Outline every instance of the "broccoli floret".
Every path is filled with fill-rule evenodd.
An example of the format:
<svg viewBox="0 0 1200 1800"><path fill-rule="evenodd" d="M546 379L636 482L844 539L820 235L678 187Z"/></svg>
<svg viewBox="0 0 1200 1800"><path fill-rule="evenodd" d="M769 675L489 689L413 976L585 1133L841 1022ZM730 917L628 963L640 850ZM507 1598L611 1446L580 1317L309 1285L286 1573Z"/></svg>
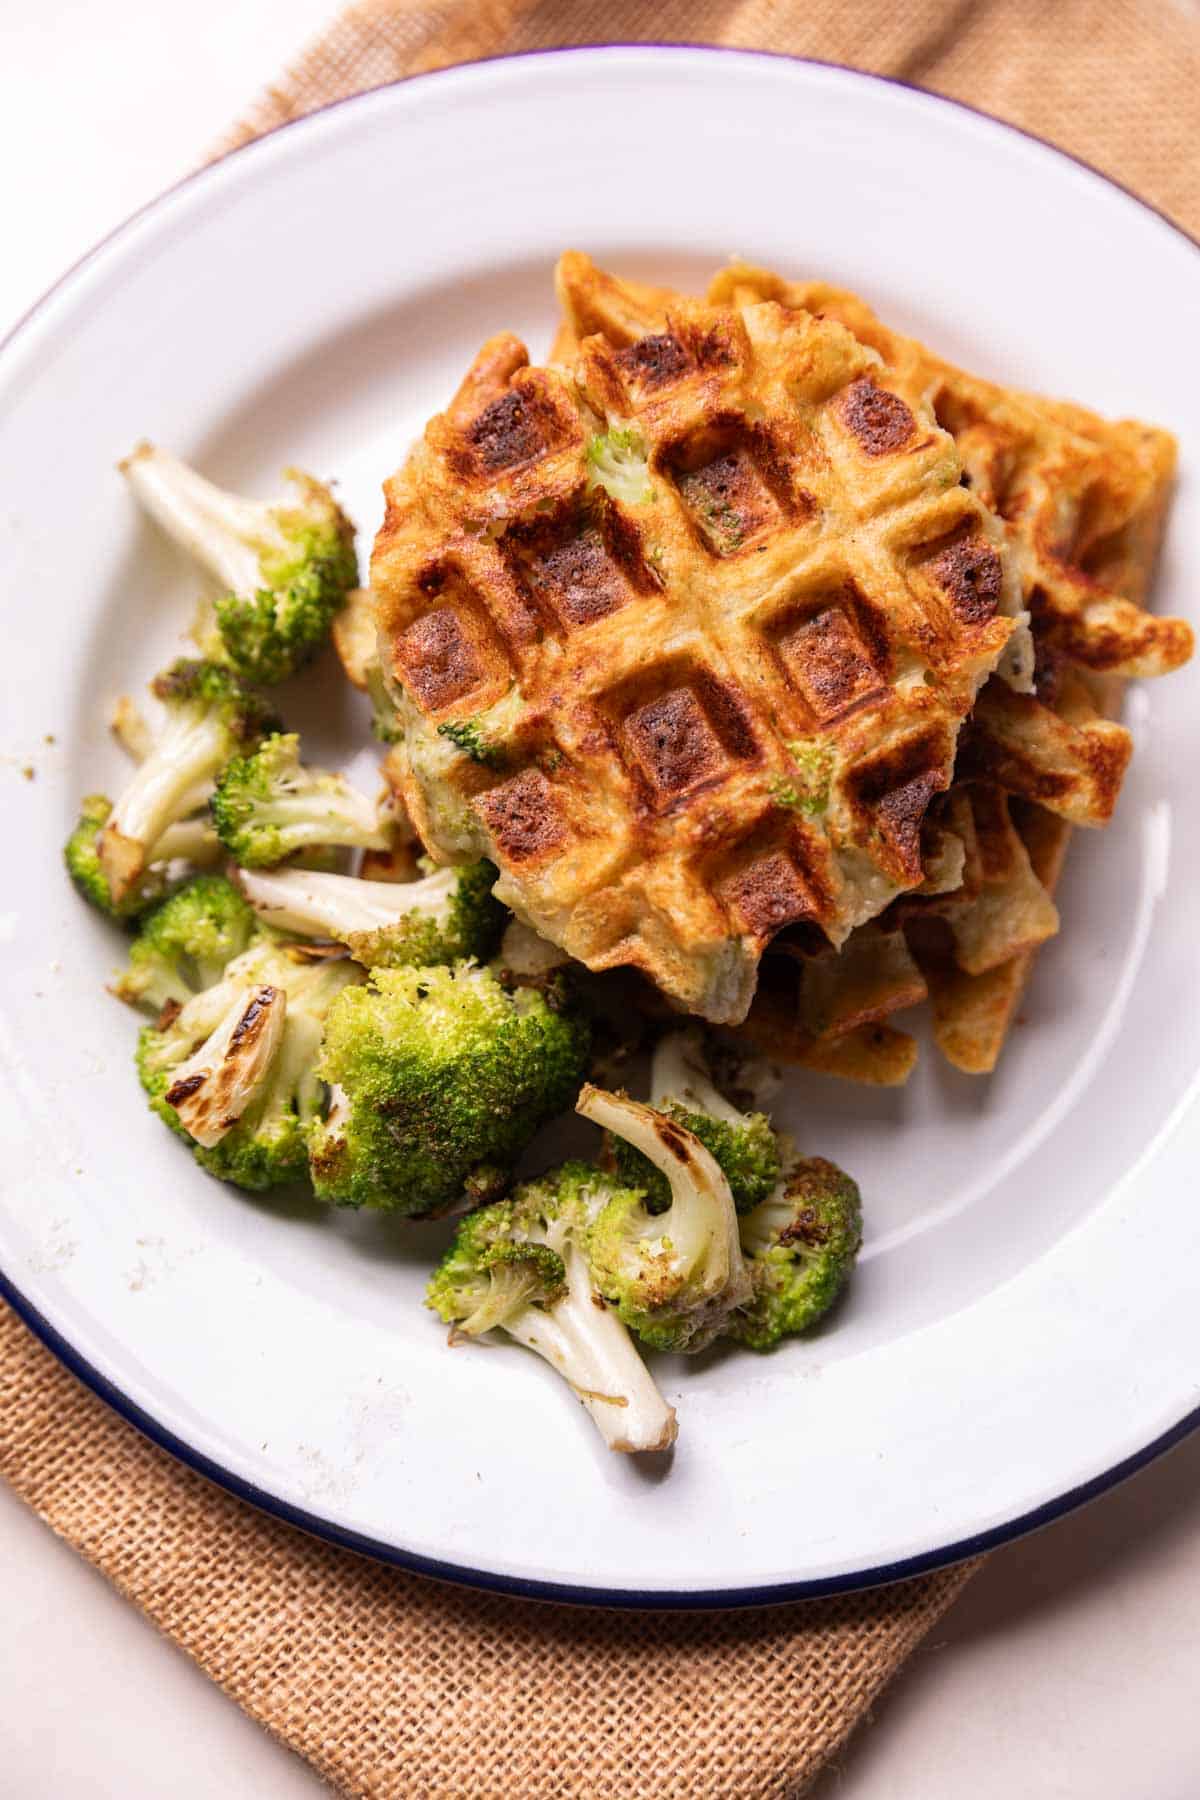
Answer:
<svg viewBox="0 0 1200 1800"><path fill-rule="evenodd" d="M273 866L298 851L315 847L336 846L365 849L385 849L389 843L375 806L339 775L301 765L298 734L274 734L248 756L233 758L223 770L209 805L220 841L240 865L252 868Z"/></svg>
<svg viewBox="0 0 1200 1800"><path fill-rule="evenodd" d="M739 1246L737 1218L728 1183L717 1164L698 1138L661 1112L589 1085L581 1093L576 1110L600 1126L634 1143L669 1180L671 1202L665 1213L652 1213L640 1188L623 1188L603 1209L592 1228L589 1249L596 1286L629 1326L652 1348L691 1352L703 1349L726 1328L729 1315L749 1300L752 1291Z"/></svg>
<svg viewBox="0 0 1200 1800"><path fill-rule="evenodd" d="M262 700L228 670L211 663L183 659L155 679L152 688L167 710L163 728L120 796L98 837L98 855L114 905L120 906L152 860L159 840L170 826L187 818L218 772L236 751L254 746L267 731L278 728L278 722Z"/></svg>
<svg viewBox="0 0 1200 1800"><path fill-rule="evenodd" d="M640 433L634 427L615 427L590 439L585 452L589 485L602 488L612 498L630 505L641 505L654 499L654 490L649 477L648 447Z"/></svg>
<svg viewBox="0 0 1200 1800"><path fill-rule="evenodd" d="M79 820L64 845L64 861L71 881L84 899L111 919L134 919L162 897L167 885L165 871L159 866L148 866L144 873L128 887L119 902L114 901L98 852L98 837L112 811L112 803L105 795L93 794L81 801Z"/></svg>
<svg viewBox="0 0 1200 1800"><path fill-rule="evenodd" d="M469 719L464 721L450 721L437 725L437 734L445 738L471 760L483 766L497 768L502 765L502 754L498 747L488 741L478 719Z"/></svg>
<svg viewBox="0 0 1200 1800"><path fill-rule="evenodd" d="M298 492L293 502L261 503L221 490L172 454L143 442L121 466L138 500L167 533L209 571L224 590L214 603L212 622L201 638L205 655L227 662L252 681L271 684L286 678L310 658L327 638L333 618L358 580L353 528L326 486L298 470L284 471Z"/></svg>
<svg viewBox="0 0 1200 1800"><path fill-rule="evenodd" d="M166 1005L184 1006L196 994L219 983L227 964L246 950L261 933L256 914L232 883L219 875L199 875L186 883L145 918L130 951L127 969L112 985L114 995L157 1016Z"/></svg>
<svg viewBox="0 0 1200 1800"><path fill-rule="evenodd" d="M498 940L506 914L491 894L497 871L489 862L480 862L441 870L414 882L382 883L343 875L295 870L242 874L245 897L271 925L312 936L324 936L346 944L355 959L371 967L426 966L487 957Z"/></svg>
<svg viewBox="0 0 1200 1800"><path fill-rule="evenodd" d="M795 1159L773 1194L739 1220L740 1241L753 1287L753 1299L729 1320L726 1333L754 1350L772 1349L783 1337L808 1330L830 1309L848 1280L861 1242L861 1210L859 1190L852 1179L831 1163L819 1158Z"/></svg>
<svg viewBox="0 0 1200 1800"><path fill-rule="evenodd" d="M334 1000L352 983L362 980L362 971L348 959L308 961L293 948L265 937L226 965L222 978L140 1033L137 1060L139 1076L157 1115L192 1144L197 1161L211 1174L252 1192L302 1178L306 1170L308 1137L324 1109L326 1094L316 1069L325 1019Z"/></svg>
<svg viewBox="0 0 1200 1800"><path fill-rule="evenodd" d="M661 1397L621 1320L597 1296L585 1252L590 1221L615 1196L612 1180L586 1163L569 1163L517 1188L510 1198L487 1206L465 1219L427 1288L427 1305L458 1332L473 1336L498 1328L543 1357L570 1384L612 1450L628 1452L666 1449L676 1438L676 1413Z"/></svg>
<svg viewBox="0 0 1200 1800"><path fill-rule="evenodd" d="M707 1065L702 1034L691 1029L663 1037L655 1049L651 1081L651 1104L694 1134L712 1155L728 1181L737 1212L745 1212L763 1201L773 1190L779 1178L781 1165L779 1144L769 1119L761 1112L743 1114L714 1085ZM617 1169L627 1184L643 1188L652 1212L669 1204L669 1187L665 1177L632 1145L617 1137L612 1144Z"/></svg>
<svg viewBox="0 0 1200 1800"><path fill-rule="evenodd" d="M188 864L201 869L215 861L221 849L215 832L205 819L186 819L170 825L153 846L145 868L119 902L114 902L98 851L98 838L112 811L112 802L103 794L88 795L81 803L79 820L64 846L64 860L70 879L83 898L108 917L124 921L135 920L160 901L169 890L176 865Z"/></svg>
<svg viewBox="0 0 1200 1800"><path fill-rule="evenodd" d="M312 1138L311 1169L317 1194L329 1200L416 1216L447 1209L468 1191L479 1196L502 1191L514 1162L542 1124L571 1102L587 1066L587 1027L568 1011L554 1011L542 994L527 989L508 994L489 970L464 962L453 967L374 969L368 986L344 994L330 1014L319 1071L336 1092L334 1110Z"/></svg>

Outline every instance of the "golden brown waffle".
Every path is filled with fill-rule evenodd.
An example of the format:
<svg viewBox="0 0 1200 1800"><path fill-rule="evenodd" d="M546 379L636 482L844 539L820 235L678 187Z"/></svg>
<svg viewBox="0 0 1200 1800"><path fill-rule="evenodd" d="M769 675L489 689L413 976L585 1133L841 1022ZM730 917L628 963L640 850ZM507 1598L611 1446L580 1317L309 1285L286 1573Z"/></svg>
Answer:
<svg viewBox="0 0 1200 1800"><path fill-rule="evenodd" d="M504 335L485 345L457 395L386 487L387 511L371 563L382 659L404 728L405 796L422 839L443 859L486 853L502 870L496 892L537 930L593 969L635 965L679 1005L716 1021L739 1021L751 1003L760 953L781 928L802 920L834 943L925 879L920 827L931 798L949 786L960 724L1012 638L1021 595L997 520L966 485L954 443L921 399L902 397L876 355L840 325L768 301L742 308L709 306L618 283L573 254L560 264L560 292L580 347L571 368L532 369L519 341Z"/></svg>
<svg viewBox="0 0 1200 1800"><path fill-rule="evenodd" d="M901 393L926 398L942 425L953 433L974 491L1005 521L1037 636L1043 645L1089 671L1128 678L1164 674L1188 661L1195 643L1187 621L1150 614L1142 608L1176 462L1176 441L1166 432L1133 420L1110 422L1076 405L1013 391L958 370L918 343L886 328L859 297L820 282L788 282L770 272L734 263L710 284L709 299L718 304L749 304L769 298L843 324L879 353Z"/></svg>
<svg viewBox="0 0 1200 1800"><path fill-rule="evenodd" d="M911 946L929 991L934 1040L949 1062L966 1074L990 1073L996 1065L1033 966L1039 940L1035 937L1011 956L969 973L964 969L952 917L947 937L925 936L910 925ZM1011 827L1028 873L1050 904L1064 863L1071 828L1063 820L1043 809L1018 802ZM1019 924L1011 936L1020 939Z"/></svg>
<svg viewBox="0 0 1200 1800"><path fill-rule="evenodd" d="M963 885L940 900L898 904L931 1002L935 1040L950 1062L968 1073L989 1072L996 1064L1040 943L1054 928L1053 898L1073 824L1102 825L1111 816L1131 747L1128 735L1103 715L1116 709L1125 675L1163 673L1185 662L1193 649L1190 625L1144 612L1174 468L1175 444L1169 434L1134 421L1108 422L1078 406L1005 390L954 369L920 345L888 330L857 297L818 283L789 283L767 272L736 266L714 279L709 298L744 304L770 298L840 321L880 353L905 395L926 395L956 440L975 490L1002 516L1031 611L1038 654L1037 696L1018 695L995 679L988 684L962 737L954 787L942 808L942 821L960 834L966 852ZM895 1033L878 1024L842 1067L856 1079L895 1080L905 1061ZM912 983L888 981L889 961L868 943L876 1022L912 1002ZM811 1057L812 1011L803 974L791 1014L792 1045ZM863 967L839 960L821 981L862 994ZM776 995L771 1034L778 1052L788 1034ZM1018 797L1011 818L1004 792Z"/></svg>

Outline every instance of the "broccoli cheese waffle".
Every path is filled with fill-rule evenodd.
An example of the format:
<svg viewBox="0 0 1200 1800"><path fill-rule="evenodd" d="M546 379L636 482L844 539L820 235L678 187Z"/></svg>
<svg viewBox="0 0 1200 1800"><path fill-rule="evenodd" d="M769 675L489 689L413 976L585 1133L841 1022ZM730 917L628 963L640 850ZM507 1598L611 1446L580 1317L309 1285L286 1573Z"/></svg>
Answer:
<svg viewBox="0 0 1200 1800"><path fill-rule="evenodd" d="M523 345L504 335L483 348L455 397L386 486L387 511L371 563L382 665L403 726L404 792L424 841L443 860L485 854L501 869L497 895L540 932L593 969L637 966L678 1006L718 1022L737 1022L747 1014L764 946L799 921L834 946L926 879L921 827L931 800L950 785L959 733L986 678L1004 658L1011 679L1030 679L1020 578L999 520L967 484L953 437L848 328L773 300L716 306L619 283L573 253L561 261L558 286L579 346L568 365L531 368Z"/></svg>
<svg viewBox="0 0 1200 1800"><path fill-rule="evenodd" d="M952 367L915 341L891 331L855 296L816 282L790 283L768 272L734 264L711 283L710 298L748 304L767 298L841 322L880 354L902 393L926 399L953 434L973 489L1001 519L1032 619L1037 665L1036 694L1020 696L998 681L988 682L960 742L956 781L943 813L965 839L964 879L957 893L903 905L905 927L931 1002L935 1040L951 1062L968 1073L994 1068L1039 944L1057 928L1051 897L1063 865L1071 825L1103 825L1112 814L1132 744L1126 731L1103 715L1117 706L1123 678L1167 673L1189 659L1194 642L1189 624L1144 610L1175 465L1175 443L1168 433L1134 421L1109 422L1080 407L1004 389ZM864 1045L856 1070L864 1078L895 1079L904 1064L888 1034ZM874 986L875 1022L912 1001L915 985L892 988L882 976ZM810 1056L812 1019L802 987L791 1014L798 1055ZM789 1003L767 994L759 1009L783 1048Z"/></svg>

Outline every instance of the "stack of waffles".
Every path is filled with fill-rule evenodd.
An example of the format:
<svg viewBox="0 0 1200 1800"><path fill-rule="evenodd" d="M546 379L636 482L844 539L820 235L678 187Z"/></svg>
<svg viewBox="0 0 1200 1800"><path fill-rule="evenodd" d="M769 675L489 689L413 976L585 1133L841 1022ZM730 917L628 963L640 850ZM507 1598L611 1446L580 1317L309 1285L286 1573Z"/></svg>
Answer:
<svg viewBox="0 0 1200 1800"><path fill-rule="evenodd" d="M892 1014L928 1000L936 1045L958 1069L994 1068L1038 947L1060 927L1053 896L1071 830L1111 818L1132 744L1113 714L1124 679L1170 671L1191 655L1190 627L1144 610L1175 459L1167 433L1009 391L965 374L885 327L854 295L738 265L720 272L704 300L617 279L570 252L557 269L563 322L546 367L534 368L517 338L493 338L386 488L387 510L371 565L379 664L399 720L399 783L422 840L443 861L485 854L499 867L498 895L541 935L593 970L637 968L669 1006L738 1031L779 1059L876 1084L903 1082L916 1060L916 1040L888 1023Z"/></svg>

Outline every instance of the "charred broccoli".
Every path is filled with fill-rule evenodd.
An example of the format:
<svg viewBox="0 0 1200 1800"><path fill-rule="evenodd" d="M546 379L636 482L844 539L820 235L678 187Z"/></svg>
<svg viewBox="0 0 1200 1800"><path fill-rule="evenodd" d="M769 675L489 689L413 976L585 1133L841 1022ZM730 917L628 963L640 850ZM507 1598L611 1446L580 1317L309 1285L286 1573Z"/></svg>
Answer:
<svg viewBox="0 0 1200 1800"><path fill-rule="evenodd" d="M861 1208L858 1186L835 1165L820 1158L794 1159L773 1194L739 1220L740 1241L753 1288L752 1299L729 1319L726 1333L756 1351L770 1350L785 1336L805 1332L829 1310L847 1282L861 1243Z"/></svg>
<svg viewBox="0 0 1200 1800"><path fill-rule="evenodd" d="M187 882L146 917L133 944L125 972L111 985L114 995L157 1016L169 1005L183 1006L198 993L219 983L227 964L242 953L261 933L256 914L232 883L218 875L200 875Z"/></svg>
<svg viewBox="0 0 1200 1800"><path fill-rule="evenodd" d="M220 841L238 864L248 868L272 867L300 850L330 846L386 850L389 840L375 805L354 789L343 776L300 764L298 735L276 733L265 739L250 755L233 758L222 771L209 805Z"/></svg>
<svg viewBox="0 0 1200 1800"><path fill-rule="evenodd" d="M748 1211L770 1195L779 1179L781 1164L778 1140L768 1117L760 1112L744 1114L731 1104L712 1082L705 1057L703 1036L693 1028L666 1035L655 1048L651 1079L651 1104L694 1134L715 1159L727 1179L738 1213ZM669 1204L668 1181L635 1146L618 1137L612 1143L617 1170L628 1185L643 1187L652 1212Z"/></svg>
<svg viewBox="0 0 1200 1800"><path fill-rule="evenodd" d="M597 1296L585 1251L590 1221L616 1195L611 1179L586 1163L569 1163L517 1188L510 1198L486 1206L464 1220L427 1288L427 1303L443 1321L470 1337L499 1329L544 1358L570 1384L612 1450L628 1452L662 1450L675 1440L675 1411L663 1400L619 1317Z"/></svg>
<svg viewBox="0 0 1200 1800"><path fill-rule="evenodd" d="M491 894L497 871L489 862L443 869L415 882L383 883L336 874L293 870L245 874L240 878L246 898L268 922L280 928L344 942L356 959L372 967L426 966L487 957L498 941L506 913Z"/></svg>
<svg viewBox="0 0 1200 1800"><path fill-rule="evenodd" d="M740 1249L737 1217L726 1177L698 1138L664 1113L589 1085L582 1090L576 1108L584 1117L634 1144L668 1178L671 1200L666 1212L651 1213L641 1188L622 1188L604 1207L591 1230L590 1254L597 1288L635 1332L652 1348L692 1352L703 1349L726 1329L729 1316L752 1297Z"/></svg>
<svg viewBox="0 0 1200 1800"><path fill-rule="evenodd" d="M114 900L98 852L99 835L111 814L112 804L106 795L94 794L82 799L78 821L64 845L63 856L68 875L79 894L93 906L111 918L129 919L138 916L164 896L167 883L161 862L148 860L146 869L126 890L119 901Z"/></svg>
<svg viewBox="0 0 1200 1800"><path fill-rule="evenodd" d="M324 1199L415 1216L446 1210L467 1194L491 1198L506 1186L514 1162L542 1124L570 1102L587 1066L588 1034L584 1023L529 988L508 993L490 971L464 961L451 968L376 968L368 986L343 994L330 1013L318 1072L334 1091L330 1115L313 1133L310 1161L315 1190Z"/></svg>
<svg viewBox="0 0 1200 1800"><path fill-rule="evenodd" d="M221 768L237 750L250 747L278 723L263 701L228 670L211 663L184 659L177 662L151 685L167 711L163 728L115 804L97 839L97 853L114 906L120 907L150 864L166 829L188 818Z"/></svg>
<svg viewBox="0 0 1200 1800"><path fill-rule="evenodd" d="M142 442L120 467L139 501L170 537L202 564L223 588L199 637L205 655L230 664L251 681L270 684L284 679L312 656L328 636L332 620L358 579L353 529L326 486L298 470L284 471L298 492L294 501L271 503L249 500L220 489L167 451Z"/></svg>
<svg viewBox="0 0 1200 1800"><path fill-rule="evenodd" d="M64 860L70 879L83 898L110 918L128 920L137 918L163 898L170 886L175 867L203 868L215 861L221 850L215 833L205 819L183 819L169 826L152 847L145 868L120 901L115 903L98 852L98 838L112 811L112 802L103 794L88 795L81 803L79 820L64 845Z"/></svg>
<svg viewBox="0 0 1200 1800"><path fill-rule="evenodd" d="M220 980L177 1007L167 1006L157 1024L142 1028L136 1066L153 1108L169 1126L192 1142L197 1161L213 1175L249 1190L263 1190L304 1176L309 1134L320 1118L327 1097L316 1067L325 1020L332 1004L350 984L362 979L362 971L349 958L308 960L293 948L265 935L225 966Z"/></svg>

